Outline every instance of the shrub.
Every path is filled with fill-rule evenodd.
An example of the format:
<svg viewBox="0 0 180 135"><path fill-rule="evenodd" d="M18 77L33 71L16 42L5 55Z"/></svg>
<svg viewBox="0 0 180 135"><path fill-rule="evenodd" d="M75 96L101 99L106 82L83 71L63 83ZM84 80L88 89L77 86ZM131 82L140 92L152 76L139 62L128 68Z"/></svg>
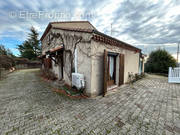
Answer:
<svg viewBox="0 0 180 135"><path fill-rule="evenodd" d="M149 57L145 65L145 72L156 73L163 73L167 74L168 72L169 67L175 67L176 65L176 60L165 50L160 49L155 51L154 51L150 53Z"/></svg>
<svg viewBox="0 0 180 135"><path fill-rule="evenodd" d="M145 77L145 74L144 73L140 74L138 74L128 73L128 82L131 84L135 83L134 82L139 80Z"/></svg>
<svg viewBox="0 0 180 135"><path fill-rule="evenodd" d="M5 68L7 70L13 67L14 65L15 67L15 63L13 59L13 58L10 57L6 55L0 55L0 68Z"/></svg>
<svg viewBox="0 0 180 135"><path fill-rule="evenodd" d="M47 69L41 69L41 72L42 76L49 80L57 80L57 78L55 74L51 71Z"/></svg>

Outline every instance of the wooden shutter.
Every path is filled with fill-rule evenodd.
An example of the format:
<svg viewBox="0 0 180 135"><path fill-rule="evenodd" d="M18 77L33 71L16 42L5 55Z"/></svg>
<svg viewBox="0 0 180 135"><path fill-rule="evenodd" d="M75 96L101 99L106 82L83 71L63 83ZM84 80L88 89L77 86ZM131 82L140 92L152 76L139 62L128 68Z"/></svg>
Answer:
<svg viewBox="0 0 180 135"><path fill-rule="evenodd" d="M104 97L107 92L107 52L108 51L104 50L104 84L103 91L103 95Z"/></svg>
<svg viewBox="0 0 180 135"><path fill-rule="evenodd" d="M120 54L119 57L119 86L123 84L124 82L124 54Z"/></svg>

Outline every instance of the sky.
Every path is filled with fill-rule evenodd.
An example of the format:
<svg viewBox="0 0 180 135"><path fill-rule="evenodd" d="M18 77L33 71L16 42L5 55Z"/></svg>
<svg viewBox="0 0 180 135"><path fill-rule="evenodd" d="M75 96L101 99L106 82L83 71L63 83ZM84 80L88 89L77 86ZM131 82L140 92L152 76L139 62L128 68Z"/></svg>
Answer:
<svg viewBox="0 0 180 135"><path fill-rule="evenodd" d="M16 55L18 55L17 45L22 43L26 38L28 33L31 26L35 27L39 33L39 39L43 33L49 22L54 21L72 21L87 20L91 22L98 30L106 34L133 45L141 49L145 54L149 54L150 52L159 48L165 49L171 53L176 58L177 46L178 42L180 42L180 0L103 0L99 1L95 0L0 0L0 44L4 44L6 48L10 48L12 52Z"/></svg>

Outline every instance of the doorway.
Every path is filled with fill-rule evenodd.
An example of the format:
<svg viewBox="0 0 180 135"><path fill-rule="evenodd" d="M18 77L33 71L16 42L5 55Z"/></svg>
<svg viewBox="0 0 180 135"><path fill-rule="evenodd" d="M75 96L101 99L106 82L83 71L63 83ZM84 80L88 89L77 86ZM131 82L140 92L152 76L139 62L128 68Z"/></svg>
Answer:
<svg viewBox="0 0 180 135"><path fill-rule="evenodd" d="M108 54L107 61L107 67L108 65L107 70L107 85L110 86L115 85L115 83L116 79L115 81L116 75L116 56L114 55Z"/></svg>
<svg viewBox="0 0 180 135"><path fill-rule="evenodd" d="M103 78L104 82L103 85L104 83L103 91L103 95L104 97L107 92L107 88L114 85L119 85L119 86L123 84L124 82L124 54L115 53L106 51L105 49L104 52L104 60L103 71L104 69L103 73L104 77ZM119 78L119 80L118 81L115 79ZM116 65L117 67L119 69L116 69ZM119 62L118 60L119 58Z"/></svg>
<svg viewBox="0 0 180 135"><path fill-rule="evenodd" d="M58 54L58 60L59 74L59 80L62 80L63 78L63 51L59 51Z"/></svg>

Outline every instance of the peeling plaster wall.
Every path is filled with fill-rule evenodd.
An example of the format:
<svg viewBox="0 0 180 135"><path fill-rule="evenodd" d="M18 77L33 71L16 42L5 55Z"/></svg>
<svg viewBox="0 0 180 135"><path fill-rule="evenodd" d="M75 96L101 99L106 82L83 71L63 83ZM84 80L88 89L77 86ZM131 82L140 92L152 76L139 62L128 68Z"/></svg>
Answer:
<svg viewBox="0 0 180 135"><path fill-rule="evenodd" d="M55 64L54 60L53 62L52 60L52 70L55 74L58 79L60 80L62 77L60 73L61 73L60 66L60 64Z"/></svg>
<svg viewBox="0 0 180 135"><path fill-rule="evenodd" d="M91 68L91 57L89 56L91 51L91 44L89 43L80 43L78 47L77 48L78 63L77 66L78 64L77 69L78 73L80 73L84 75L85 77L85 86L86 84L85 93L86 95L90 96L91 92L91 71L92 73Z"/></svg>
<svg viewBox="0 0 180 135"><path fill-rule="evenodd" d="M104 61L104 49L105 49L110 52L119 53L125 54L124 55L125 59L124 68L124 83L128 82L128 72L138 73L139 65L139 53L135 53L134 51L130 51L125 49L114 46L109 45L104 43L92 41L92 46L91 53L95 55L97 55L92 58L92 68L91 66L93 72L91 74L91 92L92 96L96 96L102 93L103 91L103 83ZM119 54L116 58L116 82L114 83L118 84L119 80Z"/></svg>
<svg viewBox="0 0 180 135"><path fill-rule="evenodd" d="M54 46L52 45L48 45L48 36L50 32L51 34L52 30L53 29L49 30L49 31L46 35L44 39L41 41L42 45L42 54L45 55L45 51L46 52L52 48L54 48Z"/></svg>
<svg viewBox="0 0 180 135"><path fill-rule="evenodd" d="M90 33L76 32L51 29L42 42L42 53L45 54L45 52L49 50L57 47L63 44L61 40L59 38L58 40L54 40L50 45L46 44L48 43L48 37L47 37L50 32L56 33L60 33L63 35L67 35L64 37L64 44L66 45L66 49L74 50L73 49L73 38L74 36L78 37L82 37L82 41L77 45L78 66L77 67L78 73L84 74L86 83L85 94L89 96L96 96L102 93L103 88L103 84L104 56L104 49L111 52L120 53L124 54L125 58L124 69L124 82L125 84L128 80L128 72L138 73L139 69L139 53L135 53L134 51L131 51L121 48L98 42L91 40L92 34ZM63 78L67 84L71 85L71 78L68 77L71 73L71 62L69 59L70 55L68 54L67 53L65 58L65 54L63 54L64 60L63 74ZM118 84L119 80L119 58L117 55L116 62L116 82L114 83ZM59 65L55 66L53 62L53 66L52 71L56 74L60 73L60 68L58 67ZM60 76L57 77L60 78Z"/></svg>
<svg viewBox="0 0 180 135"><path fill-rule="evenodd" d="M44 53L49 50L57 47L63 44L63 43L60 39L52 41L50 45L48 45L48 34L52 32L55 33L62 33L60 34L65 35L63 38L65 46L65 49L71 50L72 52L74 51L74 47L73 46L76 41L76 40L72 38L77 37L82 37L82 41L79 43L77 45L78 67L78 73L84 74L86 83L85 94L90 95L87 93L91 93L91 57L89 56L91 51L91 40L92 34L90 33L76 32L60 30L55 29L51 29L43 40L42 43L42 54L46 54ZM63 78L67 84L71 85L71 78L69 77L71 74L71 67L70 54L66 53L67 54L63 53L64 62L63 71ZM60 69L58 64L56 67L53 61L53 66L52 70L60 79L60 75L57 75L60 73ZM74 62L73 65L71 66L74 66Z"/></svg>

